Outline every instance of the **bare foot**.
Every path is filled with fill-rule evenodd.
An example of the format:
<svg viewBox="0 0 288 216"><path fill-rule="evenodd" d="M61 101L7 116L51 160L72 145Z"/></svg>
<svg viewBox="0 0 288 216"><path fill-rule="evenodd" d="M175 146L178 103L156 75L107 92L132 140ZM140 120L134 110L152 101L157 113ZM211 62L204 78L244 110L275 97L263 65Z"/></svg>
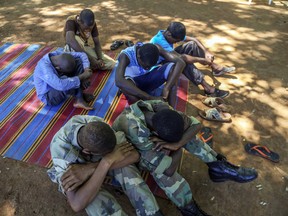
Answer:
<svg viewBox="0 0 288 216"><path fill-rule="evenodd" d="M72 105L76 108L80 108L88 110L93 110L94 108L89 106L84 100L83 98L79 99L76 99L76 102Z"/></svg>
<svg viewBox="0 0 288 216"><path fill-rule="evenodd" d="M91 94L87 93L83 93L83 99L88 103L94 100L95 98L95 96Z"/></svg>

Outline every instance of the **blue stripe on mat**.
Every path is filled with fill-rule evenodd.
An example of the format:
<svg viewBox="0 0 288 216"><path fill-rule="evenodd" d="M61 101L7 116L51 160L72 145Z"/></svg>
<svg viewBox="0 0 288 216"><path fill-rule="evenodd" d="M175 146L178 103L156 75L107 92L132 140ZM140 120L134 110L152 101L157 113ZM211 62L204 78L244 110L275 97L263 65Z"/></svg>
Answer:
<svg viewBox="0 0 288 216"><path fill-rule="evenodd" d="M30 45L26 50L15 59L7 65L5 67L1 72L0 82L4 80L10 75L21 65L35 53L40 47L40 45Z"/></svg>

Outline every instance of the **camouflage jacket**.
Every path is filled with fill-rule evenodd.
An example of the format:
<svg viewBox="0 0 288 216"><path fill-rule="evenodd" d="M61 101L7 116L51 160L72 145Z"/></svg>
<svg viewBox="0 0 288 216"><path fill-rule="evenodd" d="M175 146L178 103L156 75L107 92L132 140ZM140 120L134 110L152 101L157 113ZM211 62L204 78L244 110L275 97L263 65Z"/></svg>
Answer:
<svg viewBox="0 0 288 216"><path fill-rule="evenodd" d="M144 101L141 100L124 109L124 110L116 119L111 127L116 131L122 131L125 133L126 137L135 147L139 151L141 156L140 161L140 165L152 172L156 172L158 174L162 174L171 164L172 158L162 151L157 152L152 150L155 145L149 138L153 135L153 132L147 127L144 114L141 110L146 109L152 112L156 112L157 108L157 105L161 104L166 103L159 100ZM193 117L189 117L183 113L178 111L179 114L183 117L185 124L185 130L191 126L200 123L197 119Z"/></svg>

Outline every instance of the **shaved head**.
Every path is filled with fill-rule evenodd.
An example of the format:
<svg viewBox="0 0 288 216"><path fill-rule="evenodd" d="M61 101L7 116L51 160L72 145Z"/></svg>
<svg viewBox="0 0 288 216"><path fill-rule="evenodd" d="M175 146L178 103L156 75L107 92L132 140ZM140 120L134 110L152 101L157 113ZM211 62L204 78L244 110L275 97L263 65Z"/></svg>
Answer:
<svg viewBox="0 0 288 216"><path fill-rule="evenodd" d="M82 127L79 132L78 137L80 141L82 147L87 149L92 152L104 155L111 152L115 148L116 142L116 137L113 130L112 129L109 125L103 122L97 121L95 122L91 122Z"/></svg>
<svg viewBox="0 0 288 216"><path fill-rule="evenodd" d="M82 23L83 24L88 27L90 27L94 25L95 21L94 18L95 20L94 13L89 9L86 9L82 10L79 16L80 20Z"/></svg>
<svg viewBox="0 0 288 216"><path fill-rule="evenodd" d="M73 56L67 53L64 53L60 55L59 64L60 69L61 67L61 72L66 73L70 73L74 72L76 66L76 62Z"/></svg>

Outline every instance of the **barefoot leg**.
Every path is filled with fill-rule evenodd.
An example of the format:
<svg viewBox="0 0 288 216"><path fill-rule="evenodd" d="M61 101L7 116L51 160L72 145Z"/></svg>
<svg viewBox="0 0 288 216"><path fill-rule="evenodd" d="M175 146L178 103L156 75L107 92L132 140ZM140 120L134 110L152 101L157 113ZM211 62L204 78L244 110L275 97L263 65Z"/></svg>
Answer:
<svg viewBox="0 0 288 216"><path fill-rule="evenodd" d="M94 100L95 98L95 96L91 94L87 93L83 93L83 99L88 103Z"/></svg>
<svg viewBox="0 0 288 216"><path fill-rule="evenodd" d="M74 104L72 105L76 108L80 108L88 110L93 110L94 108L89 106L85 101L83 98L76 98L76 100Z"/></svg>

